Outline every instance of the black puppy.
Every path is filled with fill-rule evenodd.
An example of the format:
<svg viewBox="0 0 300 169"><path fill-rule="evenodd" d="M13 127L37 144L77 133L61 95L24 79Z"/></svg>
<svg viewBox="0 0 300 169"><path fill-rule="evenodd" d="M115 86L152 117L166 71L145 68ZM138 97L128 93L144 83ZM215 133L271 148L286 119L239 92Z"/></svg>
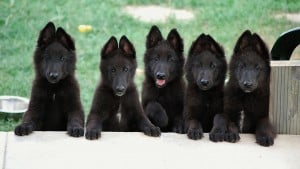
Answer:
<svg viewBox="0 0 300 169"><path fill-rule="evenodd" d="M223 113L223 93L224 83L226 72L227 67L224 52L222 47L209 35L201 34L193 43L190 49L186 65L185 64L186 75L188 83L186 95L185 97L184 112L186 123L188 130L187 134L189 138L194 140L202 138L204 132L210 132L210 138L213 138L217 131L212 129L214 116L219 113Z"/></svg>
<svg viewBox="0 0 300 169"><path fill-rule="evenodd" d="M146 135L153 136L160 136L160 129L152 124L144 113L140 103L136 86L133 81L137 65L136 60L136 55L134 47L128 39L124 36L122 36L119 43L119 47L115 37L111 37L107 43L106 43L101 52L101 62L100 66L101 74L101 80L100 84L97 88L94 97L93 102L87 122L86 127L86 138L91 140L98 139L101 135L101 131L143 131ZM120 117L118 117L118 113L120 113Z"/></svg>
<svg viewBox="0 0 300 169"><path fill-rule="evenodd" d="M56 30L53 23L49 22L41 31L37 43L37 47L34 54L35 76L33 83L30 102L28 110L24 114L21 124L15 128L15 134L21 136L30 134L33 130L52 131L62 131L67 130L69 135L76 137L83 136L84 132L83 126L84 124L84 115L80 99L80 95L79 86L75 77L75 66L76 60L75 45L70 35L69 35L60 27Z"/></svg>
<svg viewBox="0 0 300 169"><path fill-rule="evenodd" d="M269 99L270 93L269 89L270 81L270 55L267 47L259 35L255 33L253 34L247 29L239 38L234 49L234 52L230 62L230 78L225 90L224 107L225 117L227 117L230 122L227 130L224 125L225 120L223 115L216 117L215 127L226 132L225 134L219 138L220 140L225 139L225 141L234 142L238 141L240 138L238 132L247 133L255 133L257 143L264 146L268 146L273 145L276 134L269 120Z"/></svg>
<svg viewBox="0 0 300 169"><path fill-rule="evenodd" d="M155 26L153 26L148 34L146 42L146 51L144 56L145 70L145 78L142 91L142 104L145 111L152 123L160 127L163 132L170 132L172 131L180 133L184 133L184 127L182 111L183 111L184 84L183 77L183 67L184 63L183 50L183 42L176 29L172 29L168 35L167 40L164 40L159 29Z"/></svg>

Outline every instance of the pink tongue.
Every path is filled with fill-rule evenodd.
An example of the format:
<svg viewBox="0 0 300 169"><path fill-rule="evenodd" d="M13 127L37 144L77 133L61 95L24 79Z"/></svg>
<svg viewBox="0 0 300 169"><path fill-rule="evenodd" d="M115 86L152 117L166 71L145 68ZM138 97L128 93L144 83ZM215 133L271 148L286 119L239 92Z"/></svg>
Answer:
<svg viewBox="0 0 300 169"><path fill-rule="evenodd" d="M162 86L165 84L165 80L157 79L156 82L157 85Z"/></svg>

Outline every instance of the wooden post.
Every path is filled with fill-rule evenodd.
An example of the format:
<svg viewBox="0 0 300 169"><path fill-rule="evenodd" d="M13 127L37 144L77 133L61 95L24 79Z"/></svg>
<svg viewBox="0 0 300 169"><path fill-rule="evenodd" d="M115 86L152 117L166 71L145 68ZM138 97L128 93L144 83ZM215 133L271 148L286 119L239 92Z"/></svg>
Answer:
<svg viewBox="0 0 300 169"><path fill-rule="evenodd" d="M300 60L292 60L288 61L271 61L271 67L272 67L271 71L270 94L270 119L276 130L280 134L295 134L300 135Z"/></svg>

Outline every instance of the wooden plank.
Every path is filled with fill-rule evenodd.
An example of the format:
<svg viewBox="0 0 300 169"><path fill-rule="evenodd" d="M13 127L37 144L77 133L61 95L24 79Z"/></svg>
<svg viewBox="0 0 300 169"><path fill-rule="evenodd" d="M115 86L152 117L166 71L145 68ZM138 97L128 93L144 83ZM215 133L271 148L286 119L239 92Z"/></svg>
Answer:
<svg viewBox="0 0 300 169"><path fill-rule="evenodd" d="M284 109L285 105L285 88L286 90L287 86L285 86L286 81L285 76L286 78L285 73L285 71L284 71L286 67L282 67L282 69L280 71L281 80L280 95L281 100L280 109L280 117L279 115L280 119L280 133L284 133L283 128L284 124L285 124L284 120L284 116L286 113Z"/></svg>
<svg viewBox="0 0 300 169"><path fill-rule="evenodd" d="M291 129L292 127L290 115L291 113L290 108L288 105L286 114L287 118L286 124L287 128L288 128L286 133L291 133ZM291 77L291 72L292 74L291 69L292 68L288 67L288 72L287 76L288 76L290 80ZM289 103L291 101L289 89L287 92L288 97L287 95L287 102ZM288 89L292 88L291 87L291 82L289 82L288 85Z"/></svg>
<svg viewBox="0 0 300 169"><path fill-rule="evenodd" d="M300 104L299 106L300 98L300 94L298 94L297 97L298 104L298 108L297 113L298 111L297 117L298 115L298 118L297 122L298 120L297 127L297 133L300 133L300 122L299 124L300 120L300 113L299 115L300 109ZM300 89L300 84L299 82L297 88Z"/></svg>
<svg viewBox="0 0 300 169"><path fill-rule="evenodd" d="M276 70L277 68L277 73L276 71L277 76L276 80L273 82L277 82L276 83L277 94L278 96L276 101L275 99L275 105L277 105L276 114L277 130L278 133L280 133L280 115L281 109L280 109L281 107L279 103L278 105L277 101L281 99L280 98L281 92L280 94L281 88L281 76L279 68L277 66Z"/></svg>
<svg viewBox="0 0 300 169"><path fill-rule="evenodd" d="M282 122L283 122L282 127L283 128L282 133L287 133L287 126L288 122L287 124L288 117L287 119L288 115L288 99L289 83L290 75L290 71L289 71L291 67L283 67L284 71L283 70L284 81L283 81L285 85L283 87L283 100L282 98L283 105L283 112L281 113L283 117Z"/></svg>
<svg viewBox="0 0 300 169"><path fill-rule="evenodd" d="M273 113L274 115L274 121L273 123L276 130L278 133L279 127L279 123L278 118L279 120L278 116L279 114L278 112L279 108L279 104L276 104L276 102L279 98L280 94L279 93L279 89L278 84L280 83L276 83L274 82L278 82L277 77L279 77L279 74L278 67L273 67L272 69L272 73L274 78L271 83L273 87L273 90L272 88L271 93L275 93L275 98L273 98L273 102L271 103L274 111L270 113Z"/></svg>
<svg viewBox="0 0 300 169"><path fill-rule="evenodd" d="M276 67L289 66L293 66L291 67L297 66L295 67L300 66L300 60L291 60L289 61L271 61L271 67Z"/></svg>
<svg viewBox="0 0 300 169"><path fill-rule="evenodd" d="M271 64L272 68L271 71L270 94L270 119L275 128L278 133L283 134L300 134L300 90L300 60L294 60L292 61L272 61Z"/></svg>
<svg viewBox="0 0 300 169"><path fill-rule="evenodd" d="M274 84L276 84L271 82L274 80L275 80L275 73L276 69L275 67L272 69L270 81L270 94L269 113L269 117L271 122L274 126L274 127L277 131L276 126L277 128L276 121L276 117L273 115L276 115L276 109L274 107L276 106L272 104L275 102L275 98L277 97L277 92L271 92L272 91L274 90Z"/></svg>
<svg viewBox="0 0 300 169"><path fill-rule="evenodd" d="M294 134L295 132L295 127L294 129L295 123L295 121L293 117L294 106L293 97L294 99L293 94L293 92L294 88L293 88L295 84L294 80L293 82L292 80L291 82L290 85L291 83L290 89L291 89L289 93L289 100L291 103L289 111L290 124L291 126L290 125L291 131L290 129L290 134Z"/></svg>
<svg viewBox="0 0 300 169"><path fill-rule="evenodd" d="M288 88L291 89L288 92L288 103L290 103L289 107L288 105L287 114L288 118L287 122L286 122L289 128L289 131L286 133L294 133L294 129L293 127L294 125L294 121L292 119L292 114L293 110L291 109L292 99L293 99L291 94L292 90L293 82L291 81L290 80ZM291 69L288 70L290 70L289 73L290 74L292 74ZM290 76L291 78L291 75Z"/></svg>
<svg viewBox="0 0 300 169"><path fill-rule="evenodd" d="M279 111L280 113L280 104L276 104L277 100L279 100L280 96L280 86L279 88L280 81L281 80L277 80L280 78L279 74L280 72L278 67L274 68L276 69L276 77L277 77L279 78L275 78L274 82L274 86L276 86L275 90L273 91L277 91L276 94L277 92L277 97L274 103L275 103L276 107L276 115L275 113L276 119L277 130L278 132L280 128L279 121L280 118L278 116L280 115ZM276 81L277 82L279 82L279 83L275 83Z"/></svg>
<svg viewBox="0 0 300 169"><path fill-rule="evenodd" d="M277 81L277 87L278 97L276 101L277 103L279 99L280 101L281 91L281 86L282 80L281 72L278 67L277 70L278 68L277 73L277 78L276 83ZM278 132L279 133L281 133L280 129L281 125L280 120L281 110L281 106L280 104L276 104L278 105L277 114L276 113L277 118Z"/></svg>
<svg viewBox="0 0 300 169"><path fill-rule="evenodd" d="M292 82L293 86L291 88L291 96L292 96L291 100L292 104L291 107L291 111L293 122L293 133L298 134L296 133L300 131L297 130L297 126L299 122L297 116L299 116L299 99L298 101L300 89L299 88L300 79L298 78L297 77L297 72L299 72L300 68L300 67L292 67Z"/></svg>
<svg viewBox="0 0 300 169"><path fill-rule="evenodd" d="M255 137L251 134L241 134L241 140L234 144L226 142L218 143L211 142L206 132L201 140L195 141L187 138L186 135L174 133L164 133L159 137L155 138L146 136L142 133L127 132L102 132L101 139L92 141L87 140L83 137L77 138L70 137L64 132L35 132L28 136L24 137L18 137L13 132L9 132L7 138L7 149L5 165L5 169L54 169L58 168L85 169L97 169L101 168L118 169L122 168L129 169L164 169L189 168L230 169L260 169L265 168L280 169L299 169L300 163L300 136L290 135L278 135L273 146L266 148L255 143ZM198 160L201 159L201 164Z"/></svg>

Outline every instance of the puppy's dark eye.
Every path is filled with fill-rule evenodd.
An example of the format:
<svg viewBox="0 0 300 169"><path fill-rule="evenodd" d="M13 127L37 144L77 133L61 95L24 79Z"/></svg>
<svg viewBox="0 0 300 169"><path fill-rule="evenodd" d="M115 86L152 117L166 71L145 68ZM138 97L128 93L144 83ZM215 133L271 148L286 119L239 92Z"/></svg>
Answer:
<svg viewBox="0 0 300 169"><path fill-rule="evenodd" d="M239 63L238 66L241 70L242 69L245 67L245 64L243 63Z"/></svg>
<svg viewBox="0 0 300 169"><path fill-rule="evenodd" d="M65 57L64 56L60 56L60 60L63 61L65 60Z"/></svg>
<svg viewBox="0 0 300 169"><path fill-rule="evenodd" d="M256 65L255 69L256 67L256 70L261 70L261 66L260 65Z"/></svg>
<svg viewBox="0 0 300 169"><path fill-rule="evenodd" d="M117 69L113 68L112 67L111 72L115 73L113 72L116 72L116 70Z"/></svg>
<svg viewBox="0 0 300 169"><path fill-rule="evenodd" d="M154 61L157 61L155 62L159 61L159 57L157 56L158 57L154 57Z"/></svg>
<svg viewBox="0 0 300 169"><path fill-rule="evenodd" d="M175 58L170 56L169 58L168 56L168 61L173 62L177 61L176 60Z"/></svg>
<svg viewBox="0 0 300 169"><path fill-rule="evenodd" d="M216 64L215 63L211 63L210 66L210 68L214 69L216 66Z"/></svg>
<svg viewBox="0 0 300 169"><path fill-rule="evenodd" d="M202 67L204 65L200 62L198 65L198 67Z"/></svg>
<svg viewBox="0 0 300 169"><path fill-rule="evenodd" d="M124 67L123 70L125 72L127 72L129 69L126 67Z"/></svg>

